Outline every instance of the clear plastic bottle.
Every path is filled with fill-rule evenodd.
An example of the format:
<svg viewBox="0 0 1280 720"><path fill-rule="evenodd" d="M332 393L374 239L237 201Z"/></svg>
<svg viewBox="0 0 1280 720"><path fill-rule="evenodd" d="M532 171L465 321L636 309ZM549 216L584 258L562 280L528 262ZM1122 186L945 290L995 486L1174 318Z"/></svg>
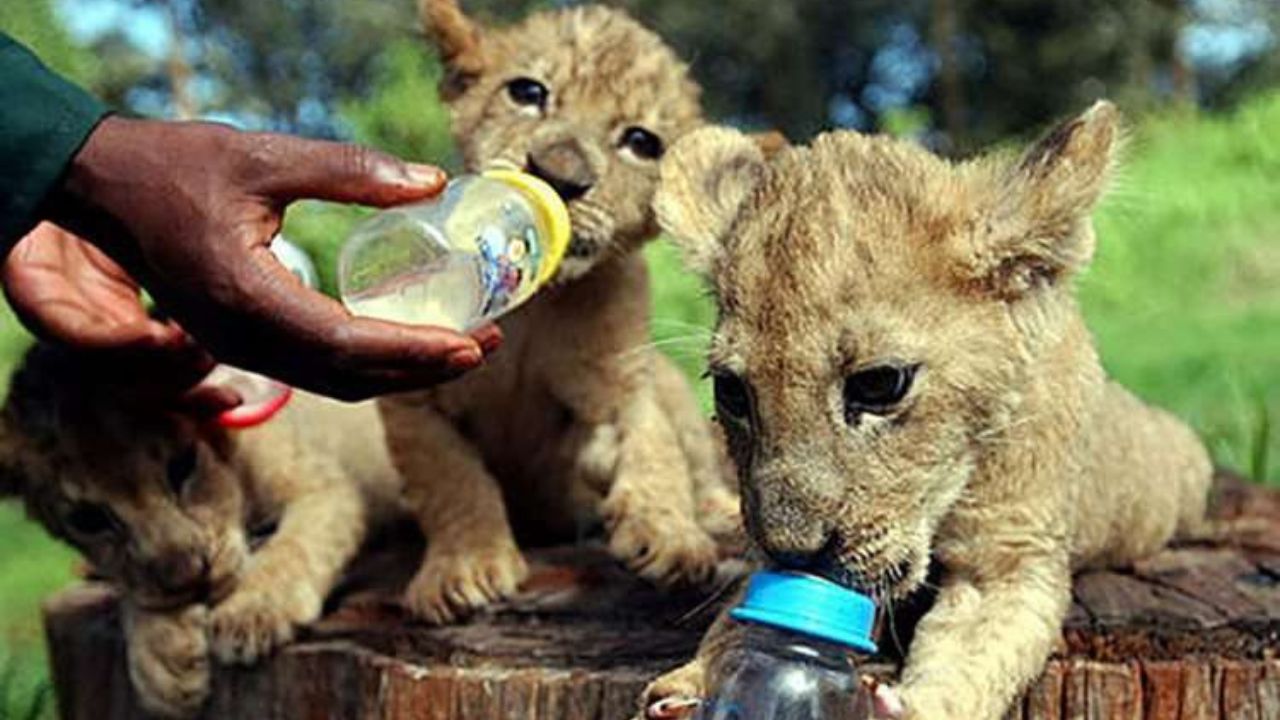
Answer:
<svg viewBox="0 0 1280 720"><path fill-rule="evenodd" d="M744 602L730 613L742 626L738 642L721 653L709 667L709 695L695 717L699 720L866 720L873 717L871 695L860 685L859 656L873 654L876 648L871 636L876 612L874 603L866 596L826 580L805 574L784 572L759 572L751 577Z"/></svg>
<svg viewBox="0 0 1280 720"><path fill-rule="evenodd" d="M534 176L511 170L490 170L481 175L455 177L437 199L385 209L355 227L339 258L339 288L343 302L356 315L412 324L439 326L457 330L470 330L509 311L524 302L552 277L568 245L571 228L567 209L552 187Z"/></svg>

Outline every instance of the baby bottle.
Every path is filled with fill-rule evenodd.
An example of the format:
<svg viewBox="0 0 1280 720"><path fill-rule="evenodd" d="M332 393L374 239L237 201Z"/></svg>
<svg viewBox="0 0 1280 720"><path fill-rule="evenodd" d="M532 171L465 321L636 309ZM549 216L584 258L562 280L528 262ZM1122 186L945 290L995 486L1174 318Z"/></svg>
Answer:
<svg viewBox="0 0 1280 720"><path fill-rule="evenodd" d="M551 279L566 249L571 232L567 208L551 186L529 174L505 169L454 178L438 198L383 210L355 227L339 258L339 288L343 303L356 315L404 323L439 326L461 331L472 329L517 307Z"/></svg>
<svg viewBox="0 0 1280 720"><path fill-rule="evenodd" d="M729 614L742 624L738 642L721 653L708 669L709 694L695 717L701 720L863 720L874 717L871 695L860 685L859 656L873 654L877 648L871 638L876 609L873 601L864 595L816 576L787 572L758 572L751 577L744 601Z"/></svg>

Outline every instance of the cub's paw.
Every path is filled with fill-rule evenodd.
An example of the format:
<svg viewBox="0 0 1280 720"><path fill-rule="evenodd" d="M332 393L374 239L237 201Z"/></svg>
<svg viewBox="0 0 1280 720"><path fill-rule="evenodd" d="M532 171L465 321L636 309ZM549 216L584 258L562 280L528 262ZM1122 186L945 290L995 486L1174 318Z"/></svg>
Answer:
<svg viewBox="0 0 1280 720"><path fill-rule="evenodd" d="M130 620L128 631L128 672L140 704L151 715L164 718L187 718L197 713L207 698L210 681L210 666L207 633L208 611L204 606L193 606L172 614L139 614Z"/></svg>
<svg viewBox="0 0 1280 720"><path fill-rule="evenodd" d="M681 720L692 717L701 703L705 692L705 669L700 661L695 660L657 678L646 687L641 698L642 709L639 718L646 720Z"/></svg>
<svg viewBox="0 0 1280 720"><path fill-rule="evenodd" d="M657 584L667 586L683 584L695 585L708 583L714 574L717 558L716 544L696 522L675 512L649 507L631 507L623 500L611 498L604 503L602 510L609 538L609 551L640 576Z"/></svg>
<svg viewBox="0 0 1280 720"><path fill-rule="evenodd" d="M429 547L425 563L405 591L404 604L413 615L431 624L448 624L470 615L475 611L514 594L529 573L525 558L513 542L501 542L492 547L480 547L463 551L434 552Z"/></svg>
<svg viewBox="0 0 1280 720"><path fill-rule="evenodd" d="M323 599L306 583L277 579L267 586L267 579L250 579L242 582L238 589L212 610L210 620L210 633L213 652L223 663L253 663L265 657L277 648L291 641L297 627L314 621L321 613Z"/></svg>
<svg viewBox="0 0 1280 720"><path fill-rule="evenodd" d="M706 491L699 499L697 505L697 523L718 542L728 543L741 541L745 534L740 507L740 501L737 495L725 488L717 488Z"/></svg>

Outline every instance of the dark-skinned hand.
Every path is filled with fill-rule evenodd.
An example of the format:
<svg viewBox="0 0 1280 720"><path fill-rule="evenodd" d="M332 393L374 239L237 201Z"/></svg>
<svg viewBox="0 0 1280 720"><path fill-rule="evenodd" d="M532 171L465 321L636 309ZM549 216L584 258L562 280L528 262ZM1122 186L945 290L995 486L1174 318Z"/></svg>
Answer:
<svg viewBox="0 0 1280 720"><path fill-rule="evenodd" d="M194 386L213 367L214 361L177 323L151 317L142 303L139 286L120 266L86 241L50 223L42 223L18 243L0 269L5 294L18 317L34 333L44 340L70 345L102 356L101 366L119 369L125 376L118 379L155 394L157 400L198 415L210 415L235 406L240 400L232 390L210 386Z"/></svg>
<svg viewBox="0 0 1280 720"><path fill-rule="evenodd" d="M305 287L275 259L268 248L289 202L309 198L383 207L430 197L441 191L446 178L437 168L403 162L363 147L270 134L240 132L216 124L149 121L109 117L98 125L69 167L64 184L48 204L50 219L93 243L116 263L106 276L137 278L161 309L221 361L269 375L302 388L348 400L432 385L476 367L501 342L500 332L492 324L467 336L440 328L401 325L351 316L339 303ZM72 343L102 344L98 323L58 314L59 303L27 303L20 313L31 327ZM123 323L118 304L106 313L116 331L140 334L136 342L162 345L173 340L161 326ZM98 255L89 263L102 271L106 259ZM56 296L55 286L49 282L41 292ZM105 296L118 298L119 285Z"/></svg>

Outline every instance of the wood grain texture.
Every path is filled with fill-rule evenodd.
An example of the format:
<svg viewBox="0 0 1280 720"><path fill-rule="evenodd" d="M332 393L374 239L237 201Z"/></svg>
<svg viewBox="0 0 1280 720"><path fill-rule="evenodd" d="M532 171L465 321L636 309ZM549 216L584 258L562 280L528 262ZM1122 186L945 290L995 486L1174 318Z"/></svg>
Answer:
<svg viewBox="0 0 1280 720"><path fill-rule="evenodd" d="M303 633L300 641L255 668L219 668L205 718L271 720L618 720L632 716L639 692L652 676L688 658L723 600L702 592L662 593L632 578L596 546L540 550L532 554L533 576L520 596L492 612L455 627L431 628L411 622L393 600L421 553L420 539L400 530L370 546L334 598L324 619ZM1221 541L1174 547L1127 570L1087 572L1078 577L1059 652L1007 716L1015 720L1280 720L1280 496L1223 474L1215 485L1215 514L1224 519L1252 521ZM67 720L134 720L145 717L136 707L127 680L115 596L103 586L85 582L46 602L46 624L59 706ZM894 668L889 657L870 666L874 673L890 678Z"/></svg>

